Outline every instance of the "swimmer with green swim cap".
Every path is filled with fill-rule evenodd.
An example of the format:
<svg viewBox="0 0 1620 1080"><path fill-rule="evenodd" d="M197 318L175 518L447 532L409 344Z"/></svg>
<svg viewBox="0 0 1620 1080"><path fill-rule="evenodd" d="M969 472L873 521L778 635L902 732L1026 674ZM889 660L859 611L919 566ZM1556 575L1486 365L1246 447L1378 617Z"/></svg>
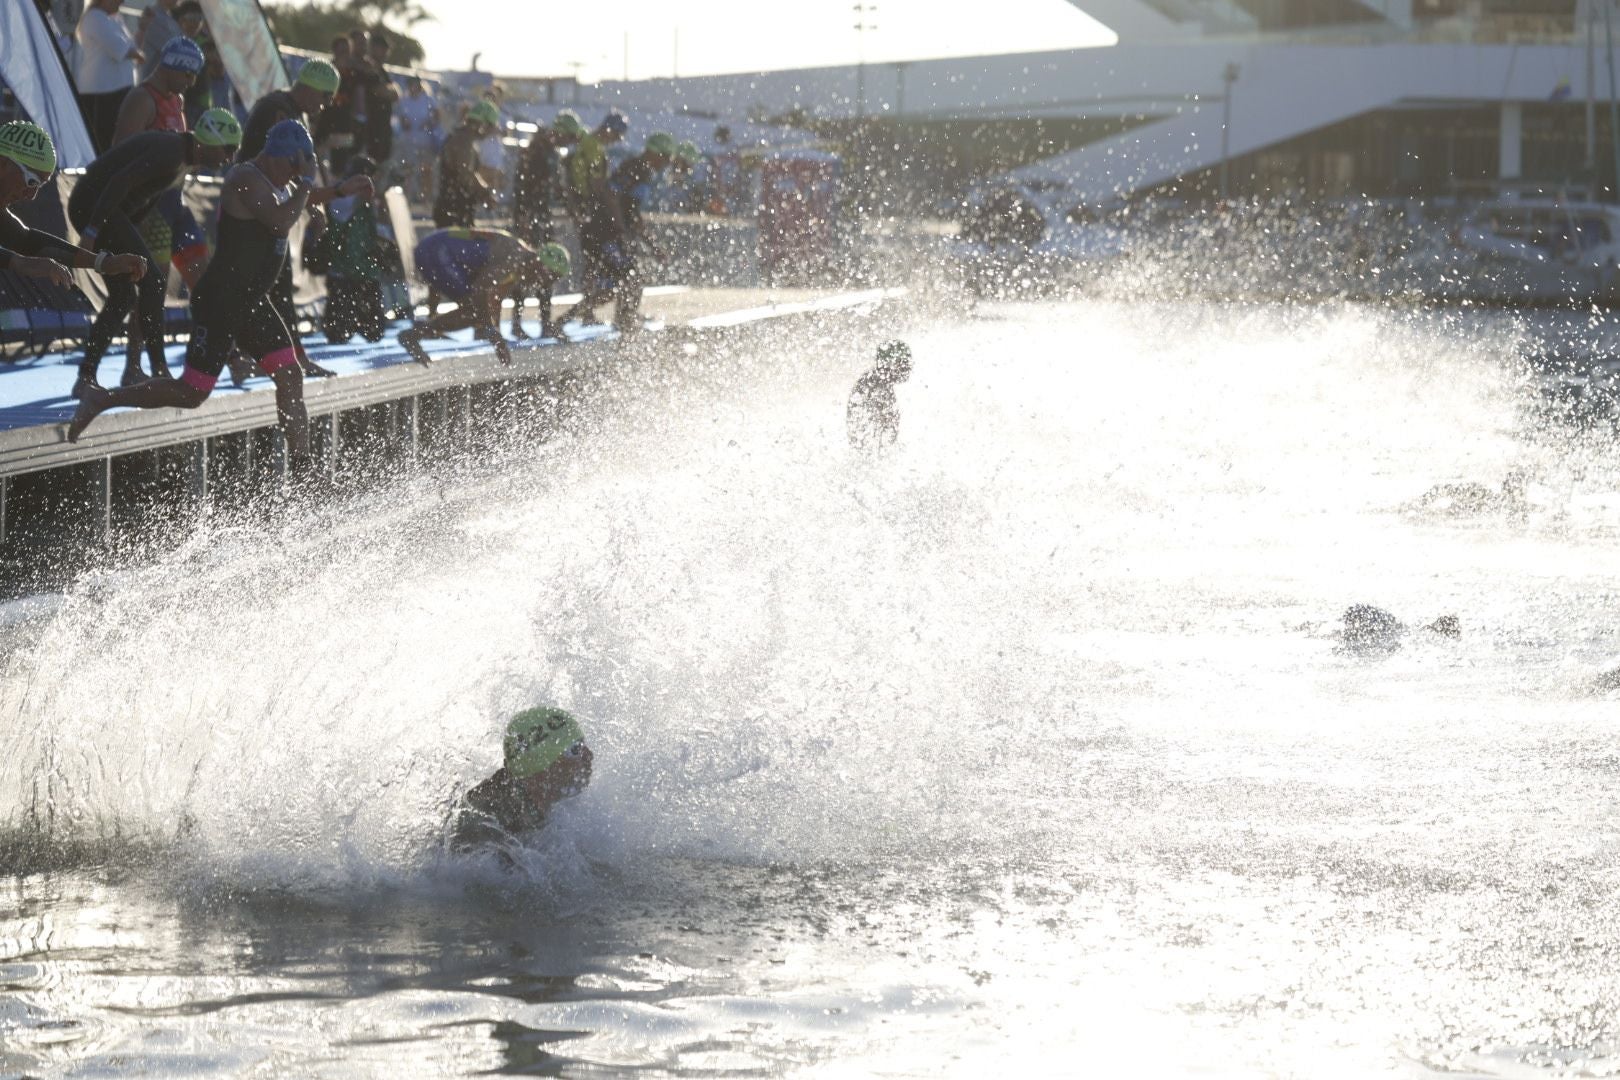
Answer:
<svg viewBox="0 0 1620 1080"><path fill-rule="evenodd" d="M466 851L482 845L501 842L543 826L553 806L582 792L591 780L593 757L577 719L561 708L539 707L522 711L509 721L503 741L505 766L463 796L453 816L450 847Z"/></svg>
<svg viewBox="0 0 1620 1080"><path fill-rule="evenodd" d="M19 275L44 279L64 290L75 287L70 272L73 268L94 270L105 277L127 277L138 281L147 271L147 261L135 255L110 255L72 244L65 238L28 226L10 210L12 206L32 200L52 180L58 164L54 142L46 130L25 120L0 124L0 268Z"/></svg>

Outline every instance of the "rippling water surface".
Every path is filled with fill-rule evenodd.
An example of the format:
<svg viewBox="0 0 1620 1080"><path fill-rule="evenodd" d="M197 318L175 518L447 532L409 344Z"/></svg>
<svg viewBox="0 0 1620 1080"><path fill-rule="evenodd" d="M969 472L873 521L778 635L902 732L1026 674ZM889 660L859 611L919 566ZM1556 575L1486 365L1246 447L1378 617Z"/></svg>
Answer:
<svg viewBox="0 0 1620 1080"><path fill-rule="evenodd" d="M1083 303L992 307L915 323L900 446L882 461L853 459L843 440L843 399L880 335L841 325L684 356L631 359L587 388L592 403L548 443L521 436L487 459L405 480L321 514L209 523L181 549L12 611L0 688L0 816L15 873L0 879L0 1073L57 1076L647 1074L1331 1076L1620 1073L1620 752L1609 672L1620 666L1620 480L1610 427L1553 416L1523 355L1543 339L1590 347L1613 334L1578 317ZM446 856L438 846L449 799L496 766L502 717L544 699L584 716L597 757L596 782L504 869L495 858ZM1376 649L1347 649L1338 619L1355 602L1385 607L1413 629ZM1434 494L1438 484L1498 485L1521 477L1522 501ZM1445 613L1461 623L1457 638L1418 629Z"/></svg>

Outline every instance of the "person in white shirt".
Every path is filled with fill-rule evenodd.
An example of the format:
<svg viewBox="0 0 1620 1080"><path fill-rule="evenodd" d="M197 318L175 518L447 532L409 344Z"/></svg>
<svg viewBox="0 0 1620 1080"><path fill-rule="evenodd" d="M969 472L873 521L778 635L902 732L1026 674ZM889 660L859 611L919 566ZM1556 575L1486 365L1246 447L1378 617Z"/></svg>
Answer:
<svg viewBox="0 0 1620 1080"><path fill-rule="evenodd" d="M440 112L435 99L428 93L420 78L412 77L407 82L407 94L398 101L395 109L400 131L399 154L405 174L407 195L414 203L429 203L432 199L432 174L438 148L438 136L441 126Z"/></svg>
<svg viewBox="0 0 1620 1080"><path fill-rule="evenodd" d="M118 13L121 0L92 0L85 9L74 34L80 46L77 87L97 150L104 151L110 147L120 106L129 89L135 85L138 66L145 58Z"/></svg>

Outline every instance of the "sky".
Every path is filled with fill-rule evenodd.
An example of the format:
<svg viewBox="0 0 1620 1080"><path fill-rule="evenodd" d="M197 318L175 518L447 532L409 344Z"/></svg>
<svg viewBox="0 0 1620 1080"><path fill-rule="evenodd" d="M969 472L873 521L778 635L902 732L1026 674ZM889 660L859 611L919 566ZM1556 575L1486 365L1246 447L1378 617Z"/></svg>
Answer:
<svg viewBox="0 0 1620 1080"><path fill-rule="evenodd" d="M465 70L480 51L479 69L502 75L567 75L577 70L583 80L663 77L673 74L690 75L855 63L862 48L869 62L1108 45L1115 36L1065 0L995 0L991 3L956 0L875 0L864 13L855 11L858 0L708 0L686 3L655 0L584 0L572 4L535 0L422 0L437 21L421 23L412 31L426 46L428 67ZM857 33L858 21L874 28Z"/></svg>

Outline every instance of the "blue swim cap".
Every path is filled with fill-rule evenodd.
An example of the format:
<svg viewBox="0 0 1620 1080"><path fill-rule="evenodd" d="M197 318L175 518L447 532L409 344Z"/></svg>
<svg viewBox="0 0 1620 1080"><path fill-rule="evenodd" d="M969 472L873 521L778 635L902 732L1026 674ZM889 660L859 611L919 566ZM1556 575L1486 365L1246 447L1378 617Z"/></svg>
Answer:
<svg viewBox="0 0 1620 1080"><path fill-rule="evenodd" d="M601 126L606 130L619 135L623 135L628 131L629 125L628 121L623 114L616 110L608 112Z"/></svg>
<svg viewBox="0 0 1620 1080"><path fill-rule="evenodd" d="M272 157L300 159L314 154L314 146L309 132L301 122L295 119L285 119L271 127L266 137L263 152Z"/></svg>
<svg viewBox="0 0 1620 1080"><path fill-rule="evenodd" d="M204 66L204 55L202 49L192 40L184 36L176 36L168 41L163 48L160 59L160 66L167 69L193 74L201 73Z"/></svg>

